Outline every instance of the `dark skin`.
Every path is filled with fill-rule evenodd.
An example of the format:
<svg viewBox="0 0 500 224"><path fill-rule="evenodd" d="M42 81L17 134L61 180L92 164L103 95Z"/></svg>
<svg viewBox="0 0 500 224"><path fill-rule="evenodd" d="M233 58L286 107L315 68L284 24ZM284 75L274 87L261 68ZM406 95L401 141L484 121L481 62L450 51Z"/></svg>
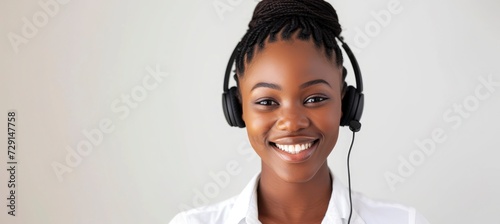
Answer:
<svg viewBox="0 0 500 224"><path fill-rule="evenodd" d="M306 41L293 38L288 41L279 40L273 43L267 42L264 49L256 54L252 61L246 65L246 71L239 81L243 115L250 143L262 161L261 175L257 190L259 219L263 223L321 223L327 210L331 194L332 182L327 163L327 158L337 142L341 112L342 67L335 63L335 58L328 59L323 48L316 48L312 40ZM296 145L305 146L307 149L297 154L281 150L278 145L292 146Z"/></svg>

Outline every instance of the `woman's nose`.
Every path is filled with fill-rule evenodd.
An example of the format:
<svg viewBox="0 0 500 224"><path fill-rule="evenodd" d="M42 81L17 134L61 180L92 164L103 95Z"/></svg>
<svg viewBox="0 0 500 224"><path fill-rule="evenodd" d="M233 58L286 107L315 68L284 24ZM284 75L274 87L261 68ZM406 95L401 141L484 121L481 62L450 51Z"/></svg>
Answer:
<svg viewBox="0 0 500 224"><path fill-rule="evenodd" d="M300 107L303 105L299 106L290 106L285 108L283 107L280 112L280 116L277 122L277 127L279 130L291 132L295 132L308 127L310 125L310 121L306 114L304 110L305 109Z"/></svg>

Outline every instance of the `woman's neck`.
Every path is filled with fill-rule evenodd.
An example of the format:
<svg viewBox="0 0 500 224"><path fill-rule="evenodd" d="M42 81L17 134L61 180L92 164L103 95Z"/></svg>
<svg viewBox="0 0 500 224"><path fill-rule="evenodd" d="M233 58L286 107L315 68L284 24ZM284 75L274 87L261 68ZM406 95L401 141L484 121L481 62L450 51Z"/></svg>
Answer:
<svg viewBox="0 0 500 224"><path fill-rule="evenodd" d="M330 173L326 162L311 179L305 182L299 183L293 183L285 181L278 176L274 171L263 165L257 191L258 195L258 204L259 220L263 223L321 223L326 213L332 190L332 182Z"/></svg>

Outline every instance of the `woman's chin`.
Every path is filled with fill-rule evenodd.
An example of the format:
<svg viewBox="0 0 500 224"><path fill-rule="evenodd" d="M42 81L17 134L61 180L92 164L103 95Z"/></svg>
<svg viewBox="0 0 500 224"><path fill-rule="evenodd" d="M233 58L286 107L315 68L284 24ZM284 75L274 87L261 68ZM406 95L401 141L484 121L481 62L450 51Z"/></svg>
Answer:
<svg viewBox="0 0 500 224"><path fill-rule="evenodd" d="M298 168L300 169L284 169L276 170L275 172L278 177L283 181L289 183L298 183L296 184L302 183L306 183L310 181L319 173L318 169L314 169L310 168L311 169Z"/></svg>

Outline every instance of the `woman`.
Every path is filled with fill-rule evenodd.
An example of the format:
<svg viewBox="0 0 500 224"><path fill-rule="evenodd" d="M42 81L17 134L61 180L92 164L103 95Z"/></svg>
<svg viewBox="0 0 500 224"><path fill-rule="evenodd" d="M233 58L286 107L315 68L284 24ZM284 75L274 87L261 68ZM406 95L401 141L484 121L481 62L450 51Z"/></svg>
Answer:
<svg viewBox="0 0 500 224"><path fill-rule="evenodd" d="M352 130L359 129L359 120L362 109L362 94L352 86L347 86L345 82L345 72L341 50L336 40L340 37L341 29L336 12L330 4L322 0L263 0L256 7L247 32L235 50L228 66L229 72L235 57L237 86L224 93L224 111L228 120L232 126L246 127L250 143L262 160L261 173L252 179L240 195L214 205L180 213L170 223L288 223L360 223L375 224L428 223L414 209L395 204L376 202L358 194L352 194L352 207L350 191L335 178L328 167L327 158L336 144L340 125L350 125ZM356 108L350 119L351 123L345 121L346 113L353 113L350 109L346 109L346 97L352 97L352 91L356 92ZM352 99L347 104L353 104ZM226 76L225 85L228 81Z"/></svg>

